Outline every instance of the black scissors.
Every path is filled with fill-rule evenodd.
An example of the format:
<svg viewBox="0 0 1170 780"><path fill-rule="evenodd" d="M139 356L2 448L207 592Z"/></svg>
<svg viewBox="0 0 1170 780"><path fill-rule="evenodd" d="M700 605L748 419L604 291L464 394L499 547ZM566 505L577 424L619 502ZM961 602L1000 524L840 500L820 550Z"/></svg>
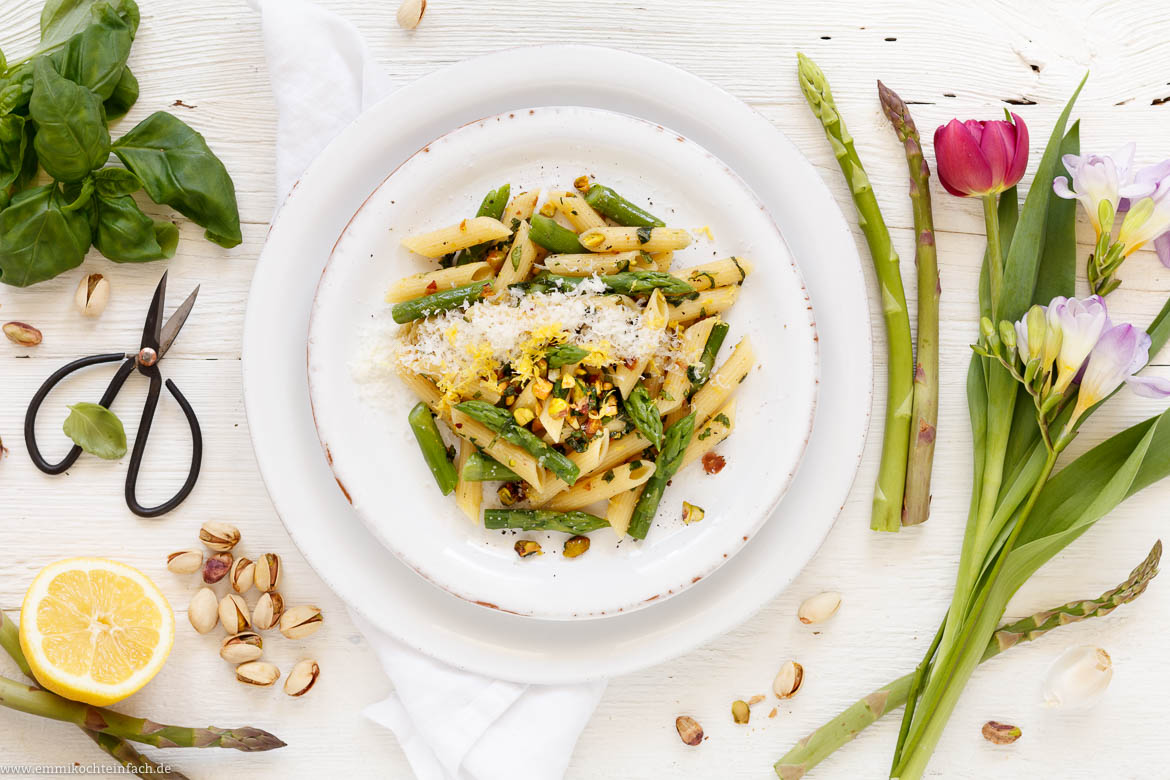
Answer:
<svg viewBox="0 0 1170 780"><path fill-rule="evenodd" d="M157 406L163 381L158 365L173 343L191 311L199 290L198 286L163 325L163 315L167 276L165 272L156 289L146 318L141 345L137 353L113 353L90 356L76 360L60 368L47 379L33 396L26 414L24 429L26 445L32 461L42 472L52 475L61 474L73 465L83 450L78 446L73 446L63 460L56 464L47 463L35 441L35 422L40 406L50 391L64 378L74 372L90 366L124 360L98 403L108 409L133 370L151 379L131 457L125 485L125 500L132 513L142 517L158 517L177 507L191 492L199 475L202 456L201 430L193 409L172 380L166 379L165 385L186 416L192 434L192 460L187 480L175 496L160 505L150 508L141 506L136 499L136 486L143 455Z"/></svg>

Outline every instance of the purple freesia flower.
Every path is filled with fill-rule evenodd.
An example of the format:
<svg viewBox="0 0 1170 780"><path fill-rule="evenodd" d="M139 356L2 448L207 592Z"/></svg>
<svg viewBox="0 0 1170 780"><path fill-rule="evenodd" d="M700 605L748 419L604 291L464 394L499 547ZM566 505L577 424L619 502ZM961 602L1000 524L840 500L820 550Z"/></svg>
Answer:
<svg viewBox="0 0 1170 780"><path fill-rule="evenodd" d="M1146 332L1127 323L1111 327L1103 333L1092 350L1081 379L1076 407L1073 414L1074 422L1085 411L1111 394L1124 382L1131 385L1136 393L1149 397L1170 397L1170 381L1154 377L1136 377L1136 373L1148 364L1151 339Z"/></svg>
<svg viewBox="0 0 1170 780"><path fill-rule="evenodd" d="M1063 155L1062 162L1072 177L1071 186L1068 177L1058 176L1053 180L1053 191L1061 198L1079 200L1098 236L1112 230L1112 223L1103 226L1100 219L1101 203L1108 202L1111 206L1110 211L1114 214L1121 210L1124 202L1150 195L1156 187L1156 182L1150 181L1148 176L1139 182L1130 170L1136 148L1133 142L1119 149L1114 155Z"/></svg>
<svg viewBox="0 0 1170 780"><path fill-rule="evenodd" d="M1077 375L1104 332L1111 326L1105 302L1100 296L1095 295L1084 299L1057 297L1050 304L1047 311L1048 329L1061 332L1060 350L1056 358L1057 377L1054 387L1056 392L1064 393Z"/></svg>

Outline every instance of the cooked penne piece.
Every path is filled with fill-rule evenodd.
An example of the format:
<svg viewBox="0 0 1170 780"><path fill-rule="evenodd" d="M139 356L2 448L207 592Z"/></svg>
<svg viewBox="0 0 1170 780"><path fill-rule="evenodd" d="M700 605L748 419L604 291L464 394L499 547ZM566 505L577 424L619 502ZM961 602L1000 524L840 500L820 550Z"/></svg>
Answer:
<svg viewBox="0 0 1170 780"><path fill-rule="evenodd" d="M424 376L411 372L399 367L397 372L400 378L415 395L443 419L450 419L440 412L442 397L442 393L434 383Z"/></svg>
<svg viewBox="0 0 1170 780"><path fill-rule="evenodd" d="M590 229L608 227L605 219L592 208L579 194L572 192L550 192L549 197L549 202L553 203L560 212L565 217L576 232L582 232Z"/></svg>
<svg viewBox="0 0 1170 780"><path fill-rule="evenodd" d="M612 254L550 254L544 259L543 264L547 270L558 275L571 276L584 276L614 274L627 271L637 271L658 270L651 255L641 251L632 251Z"/></svg>
<svg viewBox="0 0 1170 780"><path fill-rule="evenodd" d="M455 251L468 248L479 244L507 239L511 234L511 230L501 221L488 217L476 217L463 220L457 224L428 233L411 236L402 240L402 244L411 251L427 257L438 258Z"/></svg>
<svg viewBox="0 0 1170 780"><path fill-rule="evenodd" d="M690 443L684 452L680 470L700 458L728 436L734 428L735 420L736 402L732 400L716 413L704 426L696 429Z"/></svg>
<svg viewBox="0 0 1170 780"><path fill-rule="evenodd" d="M607 507L605 518L609 523L611 528L620 540L624 537L629 526L632 514L643 488L640 486L631 490L621 493L610 498Z"/></svg>
<svg viewBox="0 0 1170 780"><path fill-rule="evenodd" d="M487 262L478 262L434 271L416 274L402 279L393 284L386 293L384 299L388 304L411 300L440 291L462 286L473 282L489 280L494 276L492 270Z"/></svg>
<svg viewBox="0 0 1170 780"><path fill-rule="evenodd" d="M743 258L733 256L692 267L676 270L673 275L687 282L698 291L727 286L741 285L754 268L751 262Z"/></svg>
<svg viewBox="0 0 1170 780"><path fill-rule="evenodd" d="M520 193L513 197L505 209L500 221L512 230L512 221L517 220L521 222L526 221L532 216L539 196L539 190Z"/></svg>
<svg viewBox="0 0 1170 780"><path fill-rule="evenodd" d="M518 228L514 239L505 256L497 277L497 288L504 291L508 285L521 281L528 276L537 257L537 246L529 239L530 225L527 221L523 221Z"/></svg>
<svg viewBox="0 0 1170 780"><path fill-rule="evenodd" d="M630 490L646 482L654 474L655 466L653 461L646 459L623 464L593 477L578 481L575 485L546 502L544 508L554 511L568 511L581 508Z"/></svg>
<svg viewBox="0 0 1170 780"><path fill-rule="evenodd" d="M613 383L623 399L627 397L643 372L648 362L648 357L619 364L613 376ZM668 306L660 289L655 289L648 300L641 316L642 327L661 330L665 328L668 320Z"/></svg>
<svg viewBox="0 0 1170 780"><path fill-rule="evenodd" d="M651 253L670 251L684 248L691 243L690 233L683 229L667 228L600 227L588 230L582 233L579 240L586 249L595 252L613 252L641 250Z"/></svg>
<svg viewBox="0 0 1170 780"><path fill-rule="evenodd" d="M496 434L457 409L452 409L451 414L452 427L457 435L477 446L493 458L509 468L536 490L540 490L546 482L547 472L539 466L535 458L524 450L499 438Z"/></svg>
<svg viewBox="0 0 1170 780"><path fill-rule="evenodd" d="M669 314L670 322L685 324L697 319L721 313L729 309L735 302L738 296L740 288L736 286L720 287L700 292L696 298L682 301L678 305L670 307Z"/></svg>
<svg viewBox="0 0 1170 780"><path fill-rule="evenodd" d="M698 363L713 327L718 321L718 317L707 317L691 325L684 331L682 353L678 360L673 361L668 368L663 386L655 402L660 413L665 416L677 409L684 403L691 384L689 370L691 366Z"/></svg>
<svg viewBox="0 0 1170 780"><path fill-rule="evenodd" d="M597 472L604 461L608 459L608 452L610 444L609 437L603 435L591 441L587 448L582 452L572 452L568 457L580 470L580 479ZM540 490L529 490L528 501L534 506L540 506L570 486L552 474ZM622 460L615 460L611 465L615 465Z"/></svg>
<svg viewBox="0 0 1170 780"><path fill-rule="evenodd" d="M456 469L459 476L455 491L455 498L456 504L474 523L479 524L483 497L483 486L482 482L464 480L462 473L467 460L476 451L476 447L467 440L461 440Z"/></svg>
<svg viewBox="0 0 1170 780"><path fill-rule="evenodd" d="M610 469L638 455L652 444L638 432L631 432L618 439L610 439L607 450L594 468L587 472L582 470L582 477L590 477Z"/></svg>
<svg viewBox="0 0 1170 780"><path fill-rule="evenodd" d="M545 439L554 444L559 443L562 439L565 415L558 417L553 416L550 409L550 404L546 402L542 404L538 416L541 424L545 430Z"/></svg>
<svg viewBox="0 0 1170 780"><path fill-rule="evenodd" d="M707 383L693 396L690 408L696 415L696 424L702 424L720 407L744 379L754 366L754 354L749 337L745 336L737 345L729 357L711 377Z"/></svg>
<svg viewBox="0 0 1170 780"><path fill-rule="evenodd" d="M657 270L664 272L669 271L673 261L674 251L666 251L652 254L651 256L655 263Z"/></svg>

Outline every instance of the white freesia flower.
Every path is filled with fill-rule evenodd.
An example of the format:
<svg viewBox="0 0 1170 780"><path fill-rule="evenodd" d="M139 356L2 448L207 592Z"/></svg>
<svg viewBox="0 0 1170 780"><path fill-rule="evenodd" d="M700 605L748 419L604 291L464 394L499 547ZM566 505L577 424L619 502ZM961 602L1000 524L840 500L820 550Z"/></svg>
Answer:
<svg viewBox="0 0 1170 780"><path fill-rule="evenodd" d="M1057 379L1054 388L1056 392L1064 393L1077 375L1102 334L1110 324L1105 303L1101 297L1095 295L1083 300L1059 297L1053 300L1047 311L1048 329L1061 332L1060 350L1056 358Z"/></svg>
<svg viewBox="0 0 1170 780"><path fill-rule="evenodd" d="M1053 182L1053 190L1059 197L1079 200L1098 236L1111 230L1112 225L1102 225L1100 220L1101 204L1107 201L1110 205L1109 213L1115 214L1122 208L1122 198L1133 199L1147 196L1153 192L1155 186L1145 179L1139 184L1130 170L1137 145L1130 143L1120 149L1113 155L1064 155L1061 161L1072 176L1071 187L1068 177L1057 176Z"/></svg>

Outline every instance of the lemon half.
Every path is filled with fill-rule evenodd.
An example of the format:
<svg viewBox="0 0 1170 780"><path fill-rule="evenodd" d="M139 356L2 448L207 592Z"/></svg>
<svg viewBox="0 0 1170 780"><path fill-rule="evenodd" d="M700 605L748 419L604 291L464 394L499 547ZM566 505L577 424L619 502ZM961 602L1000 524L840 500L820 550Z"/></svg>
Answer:
<svg viewBox="0 0 1170 780"><path fill-rule="evenodd" d="M122 700L140 689L160 670L171 649L174 638L174 617L171 607L154 583L135 568L110 560L94 558L73 558L49 565L39 573L28 590L22 607L19 631L20 644L37 681L46 688L69 699L102 706Z"/></svg>

